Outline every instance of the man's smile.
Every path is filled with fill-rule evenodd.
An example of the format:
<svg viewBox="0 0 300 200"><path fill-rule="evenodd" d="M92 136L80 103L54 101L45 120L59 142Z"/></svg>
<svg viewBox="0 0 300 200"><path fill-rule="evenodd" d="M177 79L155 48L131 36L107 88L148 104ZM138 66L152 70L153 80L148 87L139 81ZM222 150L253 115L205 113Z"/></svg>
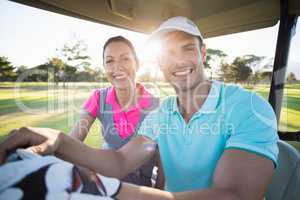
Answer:
<svg viewBox="0 0 300 200"><path fill-rule="evenodd" d="M193 68L184 68L179 70L178 70L172 73L173 76L179 77L186 76L192 73L193 72Z"/></svg>

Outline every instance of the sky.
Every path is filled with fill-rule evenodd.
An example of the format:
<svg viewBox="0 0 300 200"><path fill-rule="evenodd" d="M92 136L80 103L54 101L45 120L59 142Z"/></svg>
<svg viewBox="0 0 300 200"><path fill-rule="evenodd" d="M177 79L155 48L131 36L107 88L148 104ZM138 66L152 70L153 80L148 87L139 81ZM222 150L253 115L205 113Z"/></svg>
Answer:
<svg viewBox="0 0 300 200"><path fill-rule="evenodd" d="M16 66L24 65L29 67L33 67L46 62L50 58L58 55L57 49L62 48L64 44L71 41L82 40L88 45L88 54L91 58L91 62L94 67L99 67L102 63L102 47L106 40L112 36L121 35L132 41L142 62L149 62L153 56L153 49L145 44L149 35L144 34L78 19L22 5L4 0L0 0L0 56L5 56ZM278 28L278 24L273 27L257 30L211 38L204 40L208 48L220 49L226 53L231 59L235 57L250 54L254 54L259 56L274 57L275 52ZM293 39L290 51L289 60L292 70L296 70L297 77L300 78L300 58L299 54L300 50L300 20L298 20L296 35ZM145 70L152 69L147 66Z"/></svg>

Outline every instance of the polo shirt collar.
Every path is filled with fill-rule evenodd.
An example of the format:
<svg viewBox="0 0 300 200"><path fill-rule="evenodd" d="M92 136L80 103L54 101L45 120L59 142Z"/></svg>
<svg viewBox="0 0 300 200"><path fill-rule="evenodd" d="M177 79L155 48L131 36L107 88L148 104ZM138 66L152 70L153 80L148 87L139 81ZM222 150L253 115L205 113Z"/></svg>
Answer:
<svg viewBox="0 0 300 200"><path fill-rule="evenodd" d="M212 85L207 98L201 108L200 108L198 112L203 113L210 113L215 112L216 109L219 101L221 88L221 83L218 81L212 81Z"/></svg>
<svg viewBox="0 0 300 200"><path fill-rule="evenodd" d="M221 82L214 80L213 79L212 84L209 93L206 99L201 107L195 114L195 115L202 114L206 114L210 113L215 112L220 96L221 86ZM180 113L179 110L177 101L178 101L177 97L176 96L173 100L171 107L171 112L173 113L177 112Z"/></svg>

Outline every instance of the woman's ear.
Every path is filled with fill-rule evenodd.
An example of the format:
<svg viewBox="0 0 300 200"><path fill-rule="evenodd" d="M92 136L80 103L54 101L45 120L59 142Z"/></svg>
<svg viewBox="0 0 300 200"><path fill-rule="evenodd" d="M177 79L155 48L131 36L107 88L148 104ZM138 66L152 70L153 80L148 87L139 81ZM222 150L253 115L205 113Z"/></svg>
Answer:
<svg viewBox="0 0 300 200"><path fill-rule="evenodd" d="M200 50L201 51L202 61L204 63L206 63L206 53L207 55L206 45L203 43Z"/></svg>

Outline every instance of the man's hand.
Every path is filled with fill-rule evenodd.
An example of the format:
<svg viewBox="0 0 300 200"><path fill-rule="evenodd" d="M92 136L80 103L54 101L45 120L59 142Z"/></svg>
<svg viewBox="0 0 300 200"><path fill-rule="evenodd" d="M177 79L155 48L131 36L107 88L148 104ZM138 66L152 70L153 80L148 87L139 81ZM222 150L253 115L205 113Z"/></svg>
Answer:
<svg viewBox="0 0 300 200"><path fill-rule="evenodd" d="M55 152L58 148L60 143L60 136L62 132L58 130L47 128L22 127L22 128L12 130L9 135L0 145L0 164L3 163L8 153L17 149L18 148L27 148L35 153L42 155L51 154Z"/></svg>

